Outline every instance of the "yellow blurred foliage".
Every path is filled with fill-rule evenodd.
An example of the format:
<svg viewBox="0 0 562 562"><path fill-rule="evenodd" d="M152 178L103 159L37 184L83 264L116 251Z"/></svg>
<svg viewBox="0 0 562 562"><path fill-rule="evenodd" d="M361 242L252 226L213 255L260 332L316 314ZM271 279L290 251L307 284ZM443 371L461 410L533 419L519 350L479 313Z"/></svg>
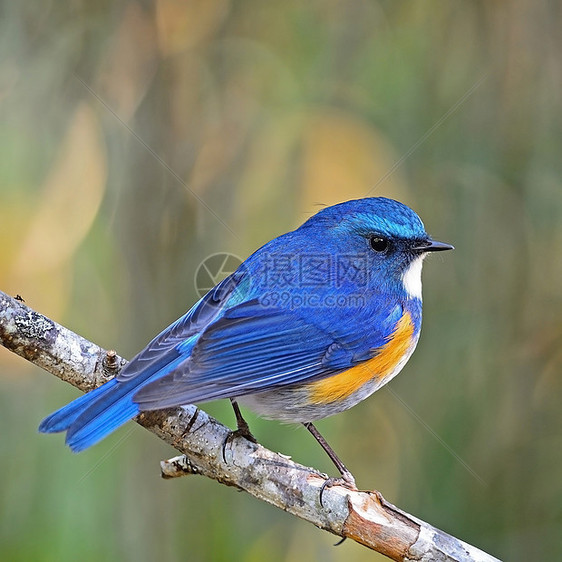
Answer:
<svg viewBox="0 0 562 562"><path fill-rule="evenodd" d="M330 205L363 195L387 174L399 158L394 152L385 137L365 121L335 109L325 108L311 113L303 133L302 165L303 174L300 209L309 211L316 204ZM407 187L401 180L399 171L395 171L384 180L370 195L383 195L404 201L409 200Z"/></svg>
<svg viewBox="0 0 562 562"><path fill-rule="evenodd" d="M158 39L161 52L165 55L170 55L191 47L212 36L228 14L230 6L229 0L198 0L187 2L179 0L158 0L156 7L156 20L158 31Z"/></svg>
<svg viewBox="0 0 562 562"><path fill-rule="evenodd" d="M21 237L21 245L18 249L12 273L12 285L24 295L33 295L33 305L46 313L59 316L71 284L69 265L70 259L87 234L98 212L105 191L107 171L106 157L103 149L97 120L91 108L83 102L76 110L56 158L41 190L34 214L32 211L29 225L20 227L20 232L27 230Z"/></svg>

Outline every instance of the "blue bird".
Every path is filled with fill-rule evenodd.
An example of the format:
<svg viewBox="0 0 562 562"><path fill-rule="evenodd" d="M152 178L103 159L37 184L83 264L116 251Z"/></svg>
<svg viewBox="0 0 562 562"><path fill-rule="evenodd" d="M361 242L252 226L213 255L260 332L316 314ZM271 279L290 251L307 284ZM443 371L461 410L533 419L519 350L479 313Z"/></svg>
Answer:
<svg viewBox="0 0 562 562"><path fill-rule="evenodd" d="M421 274L423 258L430 252L448 250L454 247L430 239L419 217L408 206L383 197L353 200L322 209L297 229L274 239L257 250L233 273L208 292L191 309L152 340L114 379L77 399L45 418L38 429L46 433L66 431L66 443L76 453L95 444L141 412L225 398L231 399L238 423L238 432L252 438L238 408L238 401L268 419L303 423L325 449L347 483L354 486L353 477L311 422L342 412L368 397L398 374L414 351L420 334L422 314Z"/></svg>

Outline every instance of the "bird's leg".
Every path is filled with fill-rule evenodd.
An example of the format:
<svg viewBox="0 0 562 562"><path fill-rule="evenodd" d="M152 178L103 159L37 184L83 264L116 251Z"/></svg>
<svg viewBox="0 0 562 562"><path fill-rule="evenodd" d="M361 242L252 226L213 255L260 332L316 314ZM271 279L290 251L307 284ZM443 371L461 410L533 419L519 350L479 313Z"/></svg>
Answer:
<svg viewBox="0 0 562 562"><path fill-rule="evenodd" d="M355 482L352 475L327 442L312 423L308 422L303 423L303 424L315 438L328 455L339 471L342 477L345 481L355 487Z"/></svg>
<svg viewBox="0 0 562 562"><path fill-rule="evenodd" d="M242 415L238 404L234 398L230 398L231 403L235 414L237 424L237 428L235 431L231 431L226 438L223 444L222 451L223 459L226 463L226 458L225 453L226 447L231 440L237 437L243 437L252 442L257 443L256 439L251 432L248 424Z"/></svg>
<svg viewBox="0 0 562 562"><path fill-rule="evenodd" d="M342 478L328 478L321 487L319 500L321 505L323 506L322 498L325 488L336 485L344 485L353 490L357 490L355 480L353 476L336 454L327 442L311 422L305 422L303 424L319 443L340 472Z"/></svg>
<svg viewBox="0 0 562 562"><path fill-rule="evenodd" d="M230 399L235 414L237 425L237 429L235 432L231 432L236 436L241 436L255 443L257 443L256 439L251 432L248 424L242 415L238 404L234 398Z"/></svg>

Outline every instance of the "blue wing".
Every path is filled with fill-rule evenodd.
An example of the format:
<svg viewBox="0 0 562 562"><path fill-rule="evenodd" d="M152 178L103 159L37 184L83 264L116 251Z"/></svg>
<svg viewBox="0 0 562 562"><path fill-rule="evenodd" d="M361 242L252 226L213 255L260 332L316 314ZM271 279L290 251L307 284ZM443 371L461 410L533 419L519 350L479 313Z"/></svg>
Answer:
<svg viewBox="0 0 562 562"><path fill-rule="evenodd" d="M352 330L344 331L319 326L297 310L268 308L261 306L258 300L252 300L227 310L219 319L208 326L194 344L188 359L174 371L145 386L134 395L134 401L139 404L141 410L152 410L190 403L246 395L299 383L309 382L333 375L373 356L377 348L384 344L402 313L402 306L396 305L378 321L376 330L363 330L361 335Z"/></svg>
<svg viewBox="0 0 562 562"><path fill-rule="evenodd" d="M205 296L186 314L151 341L123 370L114 380L69 404L45 419L38 428L43 432L67 431L66 442L73 451L80 451L96 443L143 410L151 410L226 397L235 397L330 376L372 356L377 348L383 345L402 313L401 305L391 307L377 306L378 314L374 318L369 310L358 311L364 318L350 318L346 311L295 310L262 306L257 299L246 300L247 279L242 271L227 278ZM364 321L369 321L371 328L364 330Z"/></svg>
<svg viewBox="0 0 562 562"><path fill-rule="evenodd" d="M220 319L208 326L194 344L189 357L178 369L139 390L133 397L142 410L158 409L187 403L204 401L227 397L234 397L327 375L338 367L329 360L334 356L326 353L334 341L332 336L295 314L287 311L263 308L257 301L250 301L227 311Z"/></svg>

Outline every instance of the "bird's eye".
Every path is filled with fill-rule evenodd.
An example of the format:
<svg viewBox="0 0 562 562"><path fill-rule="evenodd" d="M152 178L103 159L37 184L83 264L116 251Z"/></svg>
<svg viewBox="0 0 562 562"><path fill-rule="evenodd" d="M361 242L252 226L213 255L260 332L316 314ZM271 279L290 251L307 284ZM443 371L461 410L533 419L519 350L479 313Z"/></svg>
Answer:
<svg viewBox="0 0 562 562"><path fill-rule="evenodd" d="M370 245L374 251L381 253L384 252L388 249L389 243L388 239L378 236L374 236L370 238Z"/></svg>

